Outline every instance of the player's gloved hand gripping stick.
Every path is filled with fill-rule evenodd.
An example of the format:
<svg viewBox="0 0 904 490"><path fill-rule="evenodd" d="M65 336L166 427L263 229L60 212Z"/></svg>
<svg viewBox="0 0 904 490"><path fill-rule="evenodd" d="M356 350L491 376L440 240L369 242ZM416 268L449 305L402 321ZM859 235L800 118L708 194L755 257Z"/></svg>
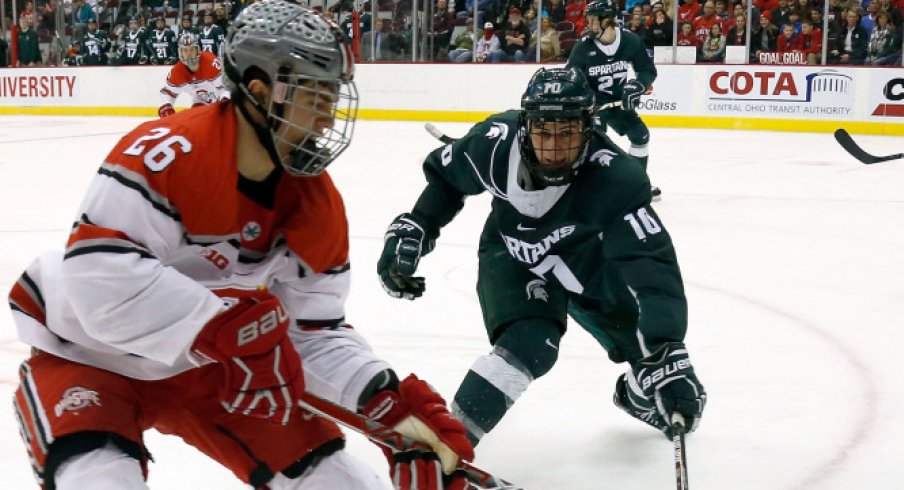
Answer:
<svg viewBox="0 0 904 490"><path fill-rule="evenodd" d="M373 442L389 449L398 454L414 450L419 451L435 451L425 443L416 441L387 426L380 422L364 415L353 412L309 393L305 392L298 401L300 407L318 416L325 418L362 434ZM455 472L463 475L472 488L491 490L520 490L521 488L497 477L465 461L459 460Z"/></svg>

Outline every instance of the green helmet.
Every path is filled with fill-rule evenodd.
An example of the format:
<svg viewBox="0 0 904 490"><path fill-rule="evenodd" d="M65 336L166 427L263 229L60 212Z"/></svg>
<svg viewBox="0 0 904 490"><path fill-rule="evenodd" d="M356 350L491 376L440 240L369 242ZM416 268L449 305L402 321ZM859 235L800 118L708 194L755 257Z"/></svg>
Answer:
<svg viewBox="0 0 904 490"><path fill-rule="evenodd" d="M602 18L608 17L617 18L618 14L618 7L614 4L612 0L594 0L588 4L585 11L585 16L596 16Z"/></svg>
<svg viewBox="0 0 904 490"><path fill-rule="evenodd" d="M542 68L533 75L521 100L519 139L522 160L539 183L547 186L564 185L572 181L586 152L588 138L592 130L592 118L594 103L594 95L583 72L573 67L567 68ZM535 148L530 134L535 125L550 122L567 122L574 121L579 122L579 140L566 151L579 149L574 160L555 163L541 163L538 158L538 148Z"/></svg>

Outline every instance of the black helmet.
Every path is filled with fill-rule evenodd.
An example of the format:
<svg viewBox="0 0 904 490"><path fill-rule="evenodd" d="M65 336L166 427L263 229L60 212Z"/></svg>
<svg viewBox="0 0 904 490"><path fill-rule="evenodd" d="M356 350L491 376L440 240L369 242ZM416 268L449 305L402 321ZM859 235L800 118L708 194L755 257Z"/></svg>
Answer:
<svg viewBox="0 0 904 490"><path fill-rule="evenodd" d="M592 129L592 117L594 102L594 95L583 72L573 67L568 68L541 68L532 77L521 100L519 139L522 160L535 178L543 185L563 185L571 182L586 152L588 138ZM533 124L556 121L576 121L580 123L580 149L575 160L557 165L542 164L538 159L530 134Z"/></svg>
<svg viewBox="0 0 904 490"><path fill-rule="evenodd" d="M585 16L596 16L601 18L610 17L614 19L618 16L618 7L613 2L613 0L592 0L587 6L585 12Z"/></svg>

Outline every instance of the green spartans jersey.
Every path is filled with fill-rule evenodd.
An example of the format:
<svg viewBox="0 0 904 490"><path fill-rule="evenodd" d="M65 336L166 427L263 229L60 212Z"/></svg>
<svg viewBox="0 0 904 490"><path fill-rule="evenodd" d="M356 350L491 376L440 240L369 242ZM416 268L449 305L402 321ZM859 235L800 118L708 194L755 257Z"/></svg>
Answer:
<svg viewBox="0 0 904 490"><path fill-rule="evenodd" d="M617 29L615 42L607 46L591 35L586 35L574 47L568 59L567 66L573 66L582 71L587 77L589 84L596 94L596 104L600 105L621 100L622 89L629 75L628 68L633 65L637 80L648 89L657 76L655 67L647 52L643 43L637 35L627 30Z"/></svg>
<svg viewBox="0 0 904 490"><path fill-rule="evenodd" d="M481 240L481 248L489 245L515 260L541 280L557 283L577 302L603 302L614 294L635 299L640 314L637 326L648 348L666 342L684 340L687 310L682 281L671 239L650 204L650 185L644 171L636 160L626 155L603 134L594 132L590 139L579 173L569 185L532 190L526 167L522 165L518 137L518 111L509 111L491 117L473 127L467 135L454 143L434 150L425 160L424 169L428 183L411 213L427 226L427 233L435 237L462 207L465 196L488 192L493 195L492 206ZM613 293L613 283L621 290Z"/></svg>
<svg viewBox="0 0 904 490"><path fill-rule="evenodd" d="M222 51L225 41L225 34L221 28L215 24L208 26L202 26L199 31L199 41L201 50L210 52L219 57L223 55Z"/></svg>
<svg viewBox="0 0 904 490"><path fill-rule="evenodd" d="M140 29L133 33L129 32L125 33L122 38L120 52L121 64L126 65L136 65L142 62L145 56L144 34Z"/></svg>
<svg viewBox="0 0 904 490"><path fill-rule="evenodd" d="M152 64L162 64L168 61L176 62L174 60L178 59L176 40L175 34L170 29L166 28L161 31L157 30L149 31L146 36L145 45L146 51Z"/></svg>
<svg viewBox="0 0 904 490"><path fill-rule="evenodd" d="M107 65L107 57L106 53L110 43L106 32L102 30L97 30L93 32L87 30L81 38L82 53L84 57L82 62L86 65Z"/></svg>

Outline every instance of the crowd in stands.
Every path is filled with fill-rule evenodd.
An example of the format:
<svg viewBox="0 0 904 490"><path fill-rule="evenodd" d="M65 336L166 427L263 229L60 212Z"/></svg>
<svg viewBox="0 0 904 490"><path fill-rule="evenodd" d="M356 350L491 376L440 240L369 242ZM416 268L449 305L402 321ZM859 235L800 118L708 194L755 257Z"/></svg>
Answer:
<svg viewBox="0 0 904 490"><path fill-rule="evenodd" d="M751 10L744 0L683 0L621 0L621 24L643 40L652 56L656 46L693 46L697 63L724 63L728 47L749 45L749 63L759 63L762 53L797 53L804 63L901 65L904 0L828 0L828 30L824 33L823 4L807 0L754 0ZM438 0L425 11L415 13L412 6L426 3L407 0L367 0L307 0L342 27L353 39L359 61L518 62L553 62L566 60L572 47L587 32L586 0ZM7 19L4 36L0 36L0 67L9 62L16 66L170 64L177 60L175 40L184 29L199 35L203 49L219 55L229 23L251 0L220 3L190 0L77 0L70 2L43 0L38 8L30 0L5 0L8 15L16 1L18 20ZM6 60L14 37L18 48L15 60ZM677 21L677 37L672 34ZM822 59L825 44L826 60Z"/></svg>

